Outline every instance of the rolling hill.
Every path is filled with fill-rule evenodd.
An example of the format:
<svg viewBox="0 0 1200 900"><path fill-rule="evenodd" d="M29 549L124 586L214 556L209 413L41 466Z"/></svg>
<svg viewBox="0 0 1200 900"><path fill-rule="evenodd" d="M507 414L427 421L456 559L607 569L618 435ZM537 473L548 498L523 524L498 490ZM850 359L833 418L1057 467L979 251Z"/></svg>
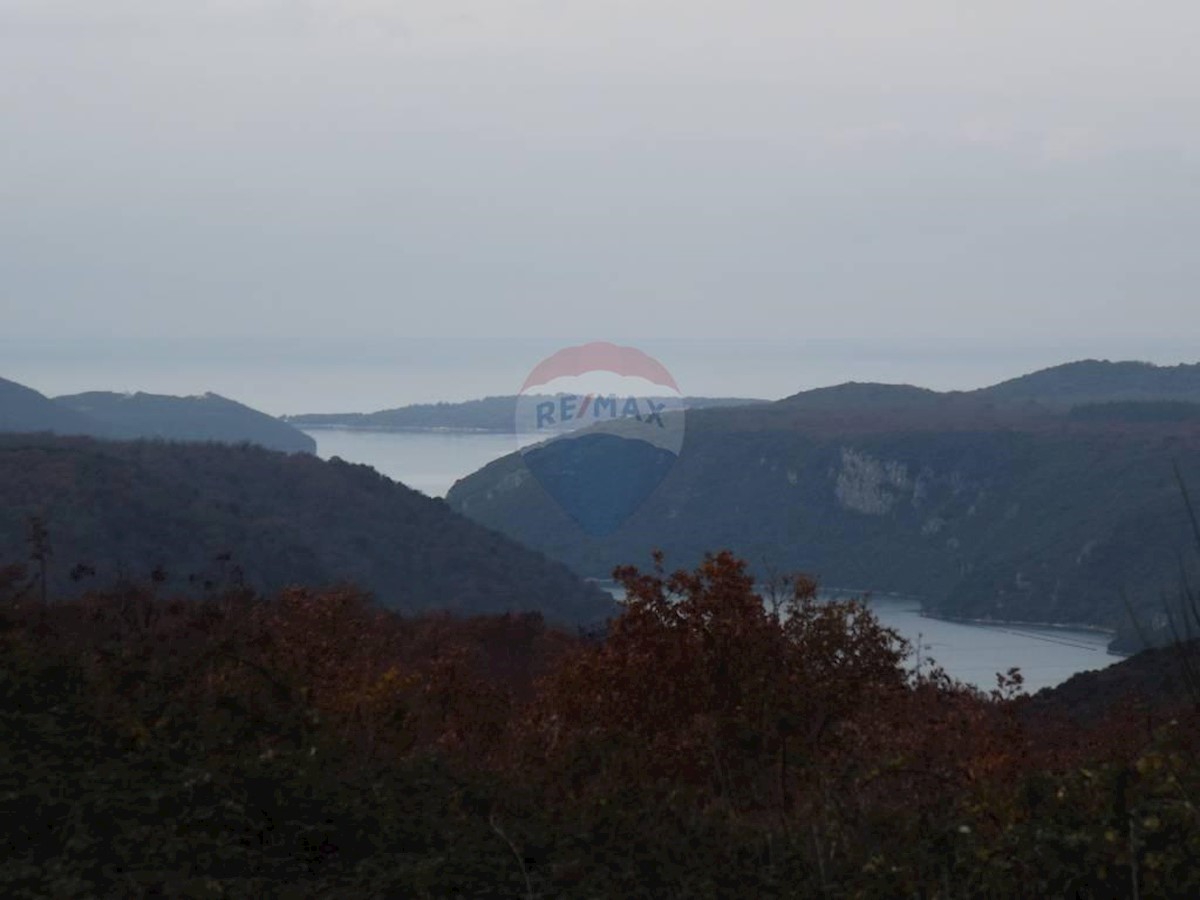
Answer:
<svg viewBox="0 0 1200 900"><path fill-rule="evenodd" d="M1082 360L1053 367L1018 377L972 393L998 403L1031 403L1050 408L1063 409L1083 404L1125 401L1171 401L1200 402L1200 363L1163 366L1131 361Z"/></svg>
<svg viewBox="0 0 1200 900"><path fill-rule="evenodd" d="M179 397L146 393L123 394L110 392L88 392L55 397L56 403L107 427L112 434L130 438L154 438L179 441L214 441L226 443L248 442L269 448L291 452L316 453L316 441L298 429L278 419L237 402L212 393L196 396Z"/></svg>
<svg viewBox="0 0 1200 900"><path fill-rule="evenodd" d="M0 378L0 432L52 432L64 434L95 434L104 429L100 423L70 408L55 402L36 391L12 381Z"/></svg>
<svg viewBox="0 0 1200 900"><path fill-rule="evenodd" d="M391 481L369 467L240 445L97 441L84 438L8 435L0 438L0 563L26 560L30 516L40 516L50 534L52 593L66 596L125 577L147 580L155 570L168 587L194 591L233 580L266 592L285 585L353 582L373 592L380 603L404 611L439 609L468 613L538 610L555 622L591 622L605 617L612 605L606 593L576 577L567 568L453 512L445 504ZM89 576L76 583L71 574Z"/></svg>
<svg viewBox="0 0 1200 900"><path fill-rule="evenodd" d="M235 401L210 393L199 396L181 397L143 393L88 392L51 399L28 387L0 378L0 432L81 435L110 439L133 439L144 438L183 441L211 441L225 443L250 443L287 452L316 453L316 442L297 428Z"/></svg>

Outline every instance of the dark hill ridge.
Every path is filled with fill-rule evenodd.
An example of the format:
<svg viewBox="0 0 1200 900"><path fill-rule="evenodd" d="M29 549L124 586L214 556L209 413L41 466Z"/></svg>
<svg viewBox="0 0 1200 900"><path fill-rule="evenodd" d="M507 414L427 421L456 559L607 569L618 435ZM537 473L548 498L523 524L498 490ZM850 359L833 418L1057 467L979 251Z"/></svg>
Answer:
<svg viewBox="0 0 1200 900"><path fill-rule="evenodd" d="M369 467L240 445L94 441L89 439L13 435L0 437L0 563L25 560L28 516L43 515L53 544L51 592L66 594L82 589L67 576L77 562L99 570L86 584L105 584L122 575L145 578L159 565L169 574L168 586L197 591L206 579L228 578L239 566L248 584L264 591L295 583L318 585L349 580L373 592L382 604L405 611L446 608L463 614L537 610L558 622L590 622L604 618L613 606L607 594L571 574L565 567L451 511L442 501L430 499L382 476ZM226 551L234 554L229 564L214 561Z"/></svg>
<svg viewBox="0 0 1200 900"><path fill-rule="evenodd" d="M1012 379L971 393L1001 403L1036 403L1044 406L1063 409L1079 404L1121 401L1173 401L1200 402L1200 363L1160 366L1144 362L1095 360L1083 360L1046 369Z"/></svg>
<svg viewBox="0 0 1200 900"><path fill-rule="evenodd" d="M316 453L316 441L287 423L237 402L212 393L196 396L182 397L144 393L89 392L55 397L55 402L109 427L113 433L132 438L157 438L180 441L216 441L226 443L251 442L268 448L292 452Z"/></svg>
<svg viewBox="0 0 1200 900"><path fill-rule="evenodd" d="M850 382L842 384L803 391L764 407L716 412L719 421L733 423L736 417L740 427L755 429L766 427L801 428L812 431L841 432L874 432L892 430L991 428L1036 422L1046 417L1047 411L1039 407L1017 408L996 403L985 396L969 392L940 392L910 385ZM707 418L702 412L689 419L689 425Z"/></svg>
<svg viewBox="0 0 1200 900"><path fill-rule="evenodd" d="M1142 362L1115 362L1103 360L1084 360L1064 364L1024 375L987 387L969 391L937 391L905 384L862 383L854 382L802 391L777 402L790 408L841 412L870 411L1009 411L1016 410L1032 414L1061 412L1079 405L1118 402L1179 402L1200 403L1200 363L1163 366Z"/></svg>
<svg viewBox="0 0 1200 900"><path fill-rule="evenodd" d="M884 409L929 407L939 405L948 395L930 389L904 384L888 384L868 382L848 382L843 384L802 391L777 402L795 408L824 409Z"/></svg>

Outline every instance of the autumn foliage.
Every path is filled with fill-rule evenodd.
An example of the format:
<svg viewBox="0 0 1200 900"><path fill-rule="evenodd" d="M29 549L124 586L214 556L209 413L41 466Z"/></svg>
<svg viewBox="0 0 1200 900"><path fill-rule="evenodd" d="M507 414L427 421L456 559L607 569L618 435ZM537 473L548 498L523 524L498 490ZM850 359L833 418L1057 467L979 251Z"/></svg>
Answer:
<svg viewBox="0 0 1200 900"><path fill-rule="evenodd" d="M161 596L155 579L44 606L19 568L0 569L0 808L7 857L0 878L4 895L684 897L922 896L1157 896L1185 894L1200 886L1195 713L1189 706L1116 709L1085 725L1014 698L1019 680L1004 680L990 696L956 684L936 670L915 677L904 643L858 603L822 601L812 580L797 576L759 589L742 561L721 552L692 571L618 569L628 599L604 635L573 635L548 628L537 615L407 618L381 610L353 587L316 591L296 587L264 599L238 587L202 600Z"/></svg>

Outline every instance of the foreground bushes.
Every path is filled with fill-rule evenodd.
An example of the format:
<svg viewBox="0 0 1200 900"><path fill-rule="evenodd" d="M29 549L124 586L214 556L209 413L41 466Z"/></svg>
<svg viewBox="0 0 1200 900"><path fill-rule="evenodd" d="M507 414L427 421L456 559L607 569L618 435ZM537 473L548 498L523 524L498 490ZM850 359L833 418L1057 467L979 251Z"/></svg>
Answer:
<svg viewBox="0 0 1200 900"><path fill-rule="evenodd" d="M722 553L691 573L620 571L630 599L602 641L549 631L537 616L405 619L376 610L357 592L292 590L265 601L237 592L203 602L161 599L148 588L131 587L49 607L11 596L4 600L0 657L0 821L5 835L0 890L6 896L160 895L181 896L648 897L1129 895L1172 896L1200 891L1195 718L1188 709L1115 714L1086 728L1050 714L1031 720L1003 689L987 697L936 674L915 681L906 671L904 644L856 604L821 604L810 581L796 579L763 603L740 561Z"/></svg>

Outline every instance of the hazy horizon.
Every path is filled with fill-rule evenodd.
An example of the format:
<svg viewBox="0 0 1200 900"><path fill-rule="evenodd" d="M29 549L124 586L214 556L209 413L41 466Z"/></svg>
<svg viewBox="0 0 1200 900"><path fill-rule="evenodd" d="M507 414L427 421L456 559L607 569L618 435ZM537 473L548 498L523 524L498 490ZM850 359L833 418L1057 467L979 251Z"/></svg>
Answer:
<svg viewBox="0 0 1200 900"><path fill-rule="evenodd" d="M357 354L342 347L272 341L163 341L106 345L0 342L4 352L0 375L51 396L97 390L188 395L213 391L275 415L315 412L365 412L417 403L464 400L517 393L533 364L570 341L479 341L423 338L389 342L364 342ZM1182 351L1120 355L1085 346L1072 349L1040 346L995 350L977 347L896 349L881 345L830 341L792 344L764 339L760 341L628 341L656 355L673 373L685 395L776 399L803 390L851 381L913 384L938 390L971 390L1058 364L1088 358L1143 361L1166 365L1200 361Z"/></svg>
<svg viewBox="0 0 1200 900"><path fill-rule="evenodd" d="M0 372L51 393L89 388L224 392L272 411L371 407L505 391L541 356L563 345L607 338L657 352L691 392L774 395L851 378L971 387L1079 356L1180 362L1200 335L1200 262L1193 245L1200 230L1199 7L1174 0L1147 10L1133 3L996 4L968 8L946 1L734 5L676 0L602 3L333 0L113 0L0 0ZM218 372L223 359L251 356L257 346L272 366ZM760 366L733 365L752 354L724 342L759 346ZM311 401L305 401L278 379L305 378Z"/></svg>

